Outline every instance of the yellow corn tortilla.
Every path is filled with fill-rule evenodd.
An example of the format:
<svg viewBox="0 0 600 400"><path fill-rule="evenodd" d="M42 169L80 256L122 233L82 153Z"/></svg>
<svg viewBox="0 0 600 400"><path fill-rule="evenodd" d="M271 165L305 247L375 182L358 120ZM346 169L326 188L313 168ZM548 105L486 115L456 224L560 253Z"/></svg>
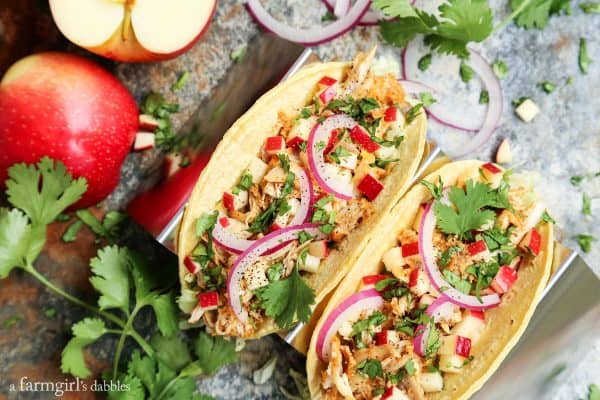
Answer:
<svg viewBox="0 0 600 400"><path fill-rule="evenodd" d="M483 385L488 378L492 375L523 333L529 322L549 278L553 257L553 224L541 222L536 226L542 238L540 254L534 259L525 259L519 268L518 278L508 293L503 296L501 304L497 307L486 311L486 328L480 339L472 348L473 360L463 368L461 374L444 374L444 391L436 393L426 393L426 399L467 399ZM403 199L393 206L389 215L378 227L377 234L366 240L365 250L333 295L314 331L307 355L307 372L309 388L313 399L319 399L321 392L321 373L326 366L318 357L316 351L317 336L328 315L345 299L357 291L363 276L377 274L384 270L381 260L386 251L397 244L396 239L398 233L411 226L418 213L420 204L428 202L432 197L429 191L421 184L416 184ZM469 179L480 180L480 168L484 162L473 160L448 163L425 178L428 182L437 183L440 176L446 186L459 184Z"/></svg>
<svg viewBox="0 0 600 400"><path fill-rule="evenodd" d="M184 279L186 271L183 260L197 246L197 239L194 232L196 220L201 214L215 209L216 204L221 200L223 192L229 190L238 183L240 177L252 159L258 155L267 137L275 135L278 122L278 112L283 111L289 115L300 110L309 103L314 96L318 81L324 76L329 76L342 81L350 70L352 64L344 62L310 64L289 79L264 94L227 132L213 154L210 161L202 173L192 193L181 223L177 240L177 252L179 256L179 274L182 287L188 287ZM376 214L348 236L339 250L331 253L321 265L318 273L307 274L305 278L309 286L315 290L317 304L331 291L335 288L361 253L365 236L369 237L370 233L382 217L388 215L390 209L409 188L411 179L419 166L424 151L427 121L424 112L420 112L407 130L405 138L398 148L400 161L394 165L390 173L384 181L385 187L373 203ZM274 321L267 319L265 323L259 326L253 339L279 330Z"/></svg>

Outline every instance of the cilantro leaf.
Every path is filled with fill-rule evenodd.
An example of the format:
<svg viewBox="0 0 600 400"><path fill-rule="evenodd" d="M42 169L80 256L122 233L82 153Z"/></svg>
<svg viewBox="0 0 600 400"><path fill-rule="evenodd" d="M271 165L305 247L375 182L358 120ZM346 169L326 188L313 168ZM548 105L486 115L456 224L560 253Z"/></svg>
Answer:
<svg viewBox="0 0 600 400"><path fill-rule="evenodd" d="M471 289L471 284L467 280L463 279L457 274L449 270L443 270L443 274L449 284L462 293L469 294Z"/></svg>
<svg viewBox="0 0 600 400"><path fill-rule="evenodd" d="M156 316L157 324L162 335L169 336L175 334L178 330L178 310L176 306L174 296L172 292L171 292L160 295L158 294L153 295L149 300L149 304L153 309Z"/></svg>
<svg viewBox="0 0 600 400"><path fill-rule="evenodd" d="M171 86L171 91L176 91L180 90L184 88L189 78L189 73L188 71L184 71L177 79L175 83Z"/></svg>
<svg viewBox="0 0 600 400"><path fill-rule="evenodd" d="M468 180L464 191L460 188L455 186L450 189L449 194L449 198L456 208L456 212L452 206L444 204L438 200L434 202L434 211L438 220L437 222L438 226L444 233L456 235L463 239L470 231L479 229L483 225L494 218L495 214L493 210L485 210L484 207L505 205L499 196L498 191L492 189L487 185L481 182L474 183L472 180Z"/></svg>
<svg viewBox="0 0 600 400"><path fill-rule="evenodd" d="M106 327L103 321L97 318L86 318L72 326L72 331L74 336L67 344L62 353L61 362L61 372L68 373L80 378L86 378L90 376L92 372L86 366L83 352L84 347L92 343L106 333Z"/></svg>
<svg viewBox="0 0 600 400"><path fill-rule="evenodd" d="M383 377L383 370L382 365L380 361L376 359L366 359L357 364L356 368L360 373L367 376L371 379L375 379L378 377Z"/></svg>
<svg viewBox="0 0 600 400"><path fill-rule="evenodd" d="M552 0L534 0L520 12L515 19L516 25L527 29L535 28L543 29L548 22L552 4ZM514 11L520 8L525 3L529 0L510 0L511 7Z"/></svg>
<svg viewBox="0 0 600 400"><path fill-rule="evenodd" d="M9 178L6 183L8 200L13 206L22 210L28 215L33 225L47 225L54 221L64 210L79 200L88 188L85 178L74 180L61 162L55 162L49 158L45 157L39 161L37 165L16 164L9 168L8 173Z"/></svg>
<svg viewBox="0 0 600 400"><path fill-rule="evenodd" d="M156 365L156 361L149 357L142 357L139 350L135 350L132 355L127 367L128 375L134 376L138 378L151 393L154 386L154 382Z"/></svg>
<svg viewBox="0 0 600 400"><path fill-rule="evenodd" d="M590 384L588 388L588 400L600 400L600 388L595 384Z"/></svg>
<svg viewBox="0 0 600 400"><path fill-rule="evenodd" d="M508 75L508 66L501 60L497 60L492 64L492 68L494 73L497 77L497 78L502 80L503 79Z"/></svg>
<svg viewBox="0 0 600 400"><path fill-rule="evenodd" d="M105 238L112 242L116 241L118 238L119 230L121 222L126 218L125 214L114 211L108 212L101 221L88 209L81 209L76 212L77 217L84 223L97 235Z"/></svg>
<svg viewBox="0 0 600 400"><path fill-rule="evenodd" d="M188 347L182 338L177 334L170 336L155 335L150 342L156 352L155 355L157 360L173 371L179 370L191 362L191 357Z"/></svg>
<svg viewBox="0 0 600 400"><path fill-rule="evenodd" d="M110 246L100 250L95 258L91 260L90 265L94 275L90 279L91 285L101 294L98 303L101 309L114 308L118 308L129 314L129 292L130 288L129 269L130 258L126 249L115 246Z"/></svg>
<svg viewBox="0 0 600 400"><path fill-rule="evenodd" d="M303 322L307 322L311 314L311 307L314 303L315 297L314 290L307 285L300 275L297 266L288 278L272 282L260 289L256 292L257 296L260 301L261 307L265 309L266 315L274 318L278 326L283 329L291 327L295 320L299 320Z"/></svg>
<svg viewBox="0 0 600 400"><path fill-rule="evenodd" d="M28 219L20 210L14 209L7 211L4 209L0 209L0 279L6 278L14 267L25 267L32 264L39 254L45 242L45 227L34 228L29 223Z"/></svg>
<svg viewBox="0 0 600 400"><path fill-rule="evenodd" d="M594 235L586 234L579 234L575 236L575 238L578 243L580 247L585 253L589 253L591 250L592 242L596 241L598 239L593 236Z"/></svg>
<svg viewBox="0 0 600 400"><path fill-rule="evenodd" d="M76 221L70 225L65 231L62 237L63 242L67 243L72 242L75 240L77 235L83 224L83 222L81 221Z"/></svg>
<svg viewBox="0 0 600 400"><path fill-rule="evenodd" d="M213 374L223 366L238 361L238 356L235 350L235 342L227 340L222 337L214 337L203 331L201 331L194 343L194 351L203 370L203 374Z"/></svg>
<svg viewBox="0 0 600 400"><path fill-rule="evenodd" d="M203 213L198 219L196 223L196 227L195 232L197 237L203 236L205 232L211 231L216 223L218 214L216 211L212 213Z"/></svg>
<svg viewBox="0 0 600 400"><path fill-rule="evenodd" d="M579 6L584 13L589 14L600 14L600 3L596 2L587 2L585 3L581 3Z"/></svg>
<svg viewBox="0 0 600 400"><path fill-rule="evenodd" d="M140 379L134 376L130 375L126 375L119 380L121 385L127 385L127 391L117 390L109 390L108 394L108 398L112 400L129 400L146 399L146 394L144 388Z"/></svg>

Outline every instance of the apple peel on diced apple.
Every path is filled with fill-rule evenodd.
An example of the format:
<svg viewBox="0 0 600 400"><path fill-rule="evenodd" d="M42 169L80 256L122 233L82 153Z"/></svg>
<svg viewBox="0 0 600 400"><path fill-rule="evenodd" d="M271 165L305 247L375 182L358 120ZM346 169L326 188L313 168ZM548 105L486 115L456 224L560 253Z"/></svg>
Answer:
<svg viewBox="0 0 600 400"><path fill-rule="evenodd" d="M142 0L50 0L49 3L54 20L60 30L70 41L95 53L113 59L129 62L156 61L172 58L188 50L205 32L216 9L216 0L172 0L168 1Z"/></svg>

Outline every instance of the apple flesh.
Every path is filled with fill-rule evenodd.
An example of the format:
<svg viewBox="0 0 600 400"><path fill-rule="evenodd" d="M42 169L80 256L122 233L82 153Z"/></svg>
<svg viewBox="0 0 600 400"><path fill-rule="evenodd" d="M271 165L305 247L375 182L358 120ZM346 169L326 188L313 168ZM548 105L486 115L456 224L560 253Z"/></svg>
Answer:
<svg viewBox="0 0 600 400"><path fill-rule="evenodd" d="M73 176L87 178L88 190L74 208L90 206L97 203L109 195L119 181L121 165L131 148L138 129L138 110L134 99L124 86L112 75L97 65L81 57L59 53L40 53L22 59L9 69L0 83L0 172L0 186L6 180L8 168L16 162L35 163L44 156L62 161Z"/></svg>
<svg viewBox="0 0 600 400"><path fill-rule="evenodd" d="M141 62L165 60L178 56L193 46L202 36L207 29L216 9L217 0L172 0L168 1L146 0L50 0L49 3L54 20L60 30L70 41L99 55L116 60L128 62Z"/></svg>

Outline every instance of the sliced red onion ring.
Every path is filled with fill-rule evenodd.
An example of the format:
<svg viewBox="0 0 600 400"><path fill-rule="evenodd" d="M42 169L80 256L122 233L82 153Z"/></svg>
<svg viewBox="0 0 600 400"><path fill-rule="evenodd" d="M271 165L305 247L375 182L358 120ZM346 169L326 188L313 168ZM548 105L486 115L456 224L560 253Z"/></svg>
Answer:
<svg viewBox="0 0 600 400"><path fill-rule="evenodd" d="M309 213L314 197L312 182L308 174L304 169L298 168L294 168L294 173L299 182L301 198L300 199L300 204L289 226L293 226L301 224L307 221ZM235 254L239 254L249 248L255 241L241 238L236 235L225 228L221 224L217 222L212 232L214 241L217 245L225 250ZM220 214L218 220L225 216Z"/></svg>
<svg viewBox="0 0 600 400"><path fill-rule="evenodd" d="M347 14L349 9L350 9L351 4L351 0L336 0L333 8L333 12L336 17L337 18L341 18Z"/></svg>
<svg viewBox="0 0 600 400"><path fill-rule="evenodd" d="M455 304L450 301L448 297L443 294L429 305L426 311L427 315L432 318L434 322L438 323L442 320L448 320L454 313L458 308Z"/></svg>
<svg viewBox="0 0 600 400"><path fill-rule="evenodd" d="M363 312L369 312L379 310L383 307L384 301L379 292L374 289L368 289L355 293L347 298L329 314L317 336L316 348L317 354L323 362L327 362L329 358L331 349L331 340L341 326L344 322L357 320Z"/></svg>
<svg viewBox="0 0 600 400"><path fill-rule="evenodd" d="M326 26L317 26L310 29L303 29L291 27L275 19L264 9L259 0L247 0L246 4L250 13L261 26L270 31L287 40L309 46L315 46L332 40L342 35L352 29L360 20L370 7L371 0L357 0L355 4L349 9L346 15Z"/></svg>
<svg viewBox="0 0 600 400"><path fill-rule="evenodd" d="M283 244L296 239L299 232L305 231L309 234L321 239L325 236L320 232L318 224L303 224L278 230L267 235L262 238L257 240L239 256L230 270L228 275L227 284L229 303L233 311L241 322L247 322L248 314L244 308L241 301L241 296L242 292L240 284L248 267L253 264L256 259L267 252L272 251Z"/></svg>
<svg viewBox="0 0 600 400"><path fill-rule="evenodd" d="M452 128L469 132L476 132L482 127L483 121L478 121L471 118L467 118L459 113L455 113L450 109L443 107L436 103L428 107L428 114L436 121L444 125ZM419 53L417 41L413 40L407 45L402 54L402 71L404 80L413 82L418 92L429 91L434 95L435 89L423 90L418 86L429 87L415 80L418 75L418 59L423 55ZM439 93L433 97L439 98Z"/></svg>
<svg viewBox="0 0 600 400"><path fill-rule="evenodd" d="M318 143L327 143L329 139L331 131L337 129L344 128L349 130L356 126L357 122L346 114L336 114L328 118L320 124L315 125L309 136L308 143L308 160L311 171L322 189L340 199L349 200L353 198L354 192L352 182L345 182L331 173L325 160L322 148L318 148Z"/></svg>
<svg viewBox="0 0 600 400"><path fill-rule="evenodd" d="M427 343L430 331L430 325L418 325L415 331L418 335L413 338L413 344L415 352L421 356L425 356L426 354Z"/></svg>
<svg viewBox="0 0 600 400"><path fill-rule="evenodd" d="M481 300L474 296L463 293L454 288L445 280L438 267L436 260L436 253L433 244L433 235L436 223L435 215L431 203L425 209L421 220L419 234L419 252L422 258L424 268L428 275L433 286L453 303L463 308L474 310L484 310L496 306L500 303L500 298L497 293L481 296Z"/></svg>
<svg viewBox="0 0 600 400"><path fill-rule="evenodd" d="M370 26L377 25L379 20L384 19L389 19L389 17L386 17L381 11L370 8L363 16L359 21L358 25L365 26ZM348 0L323 0L324 4L326 5L329 10L333 11L335 16L339 18L340 16L347 15L344 13L338 13L337 8L339 3L347 1ZM414 5L416 0L412 0L410 5Z"/></svg>

